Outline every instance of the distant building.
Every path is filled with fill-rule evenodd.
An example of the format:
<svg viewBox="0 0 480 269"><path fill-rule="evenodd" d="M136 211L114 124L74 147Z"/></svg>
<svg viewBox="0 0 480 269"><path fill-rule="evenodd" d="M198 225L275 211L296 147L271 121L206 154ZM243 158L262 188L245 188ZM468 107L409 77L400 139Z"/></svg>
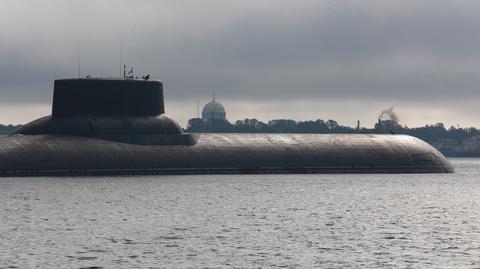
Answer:
<svg viewBox="0 0 480 269"><path fill-rule="evenodd" d="M223 105L215 99L215 95L214 93L212 100L204 106L204 107L202 111L202 119L204 122L215 121L227 121L225 109Z"/></svg>
<svg viewBox="0 0 480 269"><path fill-rule="evenodd" d="M375 124L374 128L377 130L388 130L392 133L394 129L402 128L401 127L398 122L399 122L399 119L397 115L393 110L394 109L392 106L391 108L383 110L379 116L378 118L378 122Z"/></svg>
<svg viewBox="0 0 480 269"><path fill-rule="evenodd" d="M391 120L380 120L380 118L376 124L375 123L374 129L379 130L391 130L401 128L401 127L398 123L398 122Z"/></svg>

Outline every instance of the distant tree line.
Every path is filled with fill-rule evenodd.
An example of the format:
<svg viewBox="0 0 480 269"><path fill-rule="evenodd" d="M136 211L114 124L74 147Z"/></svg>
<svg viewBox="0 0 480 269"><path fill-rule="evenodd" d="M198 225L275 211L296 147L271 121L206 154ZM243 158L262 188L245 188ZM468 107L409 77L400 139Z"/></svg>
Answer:
<svg viewBox="0 0 480 269"><path fill-rule="evenodd" d="M368 133L385 134L390 133L411 135L431 143L439 139L449 139L460 143L466 138L480 135L480 131L474 127L468 128L454 127L446 128L443 123L438 123L421 127L410 128L401 126L387 121L377 123L374 128L355 128L341 125L336 120L321 120L321 119L305 121L297 121L289 119L279 119L271 120L266 123L255 119L249 119L239 120L232 124L227 121L218 120L206 122L198 118L194 118L189 120L185 131L195 133L201 132L206 133L212 132L231 133L318 133L322 134L339 133Z"/></svg>
<svg viewBox="0 0 480 269"><path fill-rule="evenodd" d="M265 123L256 119L249 119L239 120L232 124L227 121L219 120L211 120L205 123L202 119L196 118L188 120L188 125L185 131L190 132L216 132L239 133L335 133L350 133L355 132L355 129L339 125L337 121L331 120L325 121L321 120L311 121L297 121L289 119L279 119L271 120Z"/></svg>
<svg viewBox="0 0 480 269"><path fill-rule="evenodd" d="M480 130L476 128L472 127L465 128L452 126L447 129L443 123L438 123L421 127L410 128L397 125L392 125L389 121L377 123L374 128L355 128L341 125L336 120L319 120L297 121L289 119L277 119L271 120L266 123L255 119L249 119L239 120L232 124L229 121L217 120L206 122L198 118L188 120L188 124L184 131L194 133L210 133L214 132L225 133L317 133L321 134L342 133L368 133L385 134L390 133L401 134L405 134L417 137L434 145L440 141L457 144L461 144L465 139L480 136ZM0 124L0 134L10 134L22 126L9 124L7 125Z"/></svg>
<svg viewBox="0 0 480 269"><path fill-rule="evenodd" d="M13 132L19 128L22 126L20 125L11 125L13 124L6 125L0 124L0 134L9 134Z"/></svg>

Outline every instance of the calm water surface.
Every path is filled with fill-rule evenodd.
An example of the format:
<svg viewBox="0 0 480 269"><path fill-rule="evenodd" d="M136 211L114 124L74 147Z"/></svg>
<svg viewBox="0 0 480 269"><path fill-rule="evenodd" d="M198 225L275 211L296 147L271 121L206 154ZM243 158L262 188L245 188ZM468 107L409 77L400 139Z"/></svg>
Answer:
<svg viewBox="0 0 480 269"><path fill-rule="evenodd" d="M452 159L457 174L413 175L257 175L179 176L40 178L0 178L0 268L270 268L360 268L410 267L415 268L480 268L480 159Z"/></svg>

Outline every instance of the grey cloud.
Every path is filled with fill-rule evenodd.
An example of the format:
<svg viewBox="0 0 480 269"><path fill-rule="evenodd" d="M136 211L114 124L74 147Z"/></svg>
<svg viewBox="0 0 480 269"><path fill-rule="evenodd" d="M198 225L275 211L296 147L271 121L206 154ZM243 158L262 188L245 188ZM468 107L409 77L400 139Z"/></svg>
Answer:
<svg viewBox="0 0 480 269"><path fill-rule="evenodd" d="M120 41L122 45L124 62L135 67L138 73L149 73L165 82L168 100L182 102L208 95L215 90L221 98L245 102L252 101L312 100L352 98L382 103L389 100L420 101L430 105L434 102L453 100L460 101L479 97L480 41L478 30L480 23L480 3L472 1L355 1L349 0L310 1L64 1L6 1L0 3L0 93L2 102L19 102L48 103L51 97L52 79L77 75L76 47L80 49L82 74L118 76Z"/></svg>

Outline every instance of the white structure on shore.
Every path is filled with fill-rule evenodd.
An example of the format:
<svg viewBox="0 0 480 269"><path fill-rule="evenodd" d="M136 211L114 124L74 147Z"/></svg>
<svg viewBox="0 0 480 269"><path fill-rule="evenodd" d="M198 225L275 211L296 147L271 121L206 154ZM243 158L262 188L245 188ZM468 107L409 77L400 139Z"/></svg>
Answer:
<svg viewBox="0 0 480 269"><path fill-rule="evenodd" d="M226 121L226 112L224 107L220 102L216 101L215 96L213 93L213 97L211 101L205 105L202 111L202 120L206 122L208 121L215 120L221 120Z"/></svg>

